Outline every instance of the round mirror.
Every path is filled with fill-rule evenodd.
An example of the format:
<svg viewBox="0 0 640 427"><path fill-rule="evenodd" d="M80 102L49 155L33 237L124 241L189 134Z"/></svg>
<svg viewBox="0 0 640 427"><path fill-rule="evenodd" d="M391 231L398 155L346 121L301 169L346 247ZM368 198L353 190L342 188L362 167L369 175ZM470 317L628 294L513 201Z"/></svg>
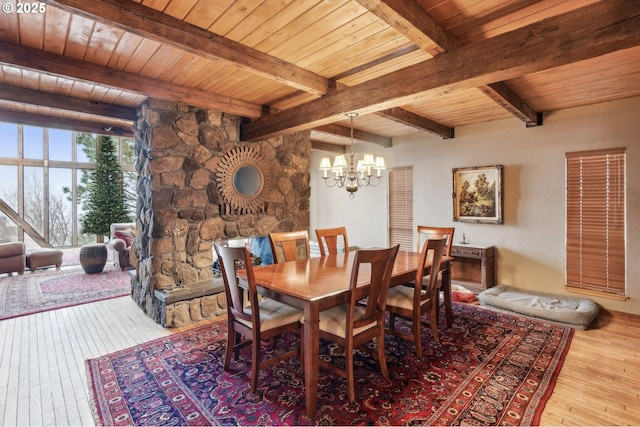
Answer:
<svg viewBox="0 0 640 427"><path fill-rule="evenodd" d="M243 165L236 170L233 177L233 184L235 188L241 195L248 196L254 195L262 188L262 177L258 169L251 165Z"/></svg>
<svg viewBox="0 0 640 427"><path fill-rule="evenodd" d="M228 213L243 214L260 212L264 207L265 198L269 193L264 190L272 188L272 177L264 171L269 170L269 164L261 155L256 146L252 145L243 145L234 148L220 158L217 169L217 185L224 202L222 209Z"/></svg>

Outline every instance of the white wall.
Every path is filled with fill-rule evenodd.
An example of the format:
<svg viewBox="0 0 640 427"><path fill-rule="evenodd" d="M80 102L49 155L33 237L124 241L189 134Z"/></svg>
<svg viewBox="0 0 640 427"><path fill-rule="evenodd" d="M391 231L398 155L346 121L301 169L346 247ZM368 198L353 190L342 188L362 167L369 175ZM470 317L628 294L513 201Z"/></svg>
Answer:
<svg viewBox="0 0 640 427"><path fill-rule="evenodd" d="M498 282L525 288L564 294L564 230L564 152L615 147L627 147L627 294L630 298L626 302L594 297L600 305L612 310L640 314L640 248L638 241L640 226L640 140L638 128L640 116L640 97L630 99L544 114L544 126L527 129L519 120L513 119L456 128L456 138L446 140L424 133L394 139L394 148L376 150L384 155L389 167L413 165L414 171L414 223L456 227L456 241L460 241L463 232L471 242L497 245L498 253ZM347 227L351 244L362 246L386 246L386 186L361 189L353 200L347 198L346 191L325 188L317 168L320 157L328 153L313 151L312 156L311 187L311 229L343 225ZM504 225L460 223L452 221L452 168L489 165L504 164ZM365 151L358 146L355 151Z"/></svg>

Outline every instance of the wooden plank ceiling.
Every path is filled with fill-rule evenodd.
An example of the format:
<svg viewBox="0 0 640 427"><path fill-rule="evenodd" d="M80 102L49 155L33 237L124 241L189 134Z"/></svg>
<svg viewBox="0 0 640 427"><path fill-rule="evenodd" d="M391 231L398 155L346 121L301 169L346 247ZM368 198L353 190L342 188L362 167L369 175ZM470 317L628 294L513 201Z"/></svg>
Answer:
<svg viewBox="0 0 640 427"><path fill-rule="evenodd" d="M356 139L389 146L395 136L425 131L447 138L455 137L455 127L502 119L516 120L529 127L543 125L546 112L640 95L640 3L636 0L538 0L247 0L46 0L40 4L4 0L0 21L0 121L4 121L130 135L136 109L148 96L216 109L250 118L241 130L244 140L257 140L309 128L316 147L332 147L349 144L349 128L344 113L353 110L361 114L355 119Z"/></svg>

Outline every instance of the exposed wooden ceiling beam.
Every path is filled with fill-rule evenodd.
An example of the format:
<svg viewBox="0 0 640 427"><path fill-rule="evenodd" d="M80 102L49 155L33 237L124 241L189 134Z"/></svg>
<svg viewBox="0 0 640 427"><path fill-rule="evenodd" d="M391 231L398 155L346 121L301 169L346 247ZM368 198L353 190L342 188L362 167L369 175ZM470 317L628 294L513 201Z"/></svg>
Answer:
<svg viewBox="0 0 640 427"><path fill-rule="evenodd" d="M233 41L130 0L45 0L45 2L71 13L76 14L114 26L131 33L172 46L176 48L213 60L223 60L251 73L312 93L320 95L327 93L330 81L322 76L237 42Z"/></svg>
<svg viewBox="0 0 640 427"><path fill-rule="evenodd" d="M47 93L3 84L0 84L0 99L31 105L48 107L56 109L86 113L98 116L109 117L133 121L137 119L135 108L128 107L87 100L58 94Z"/></svg>
<svg viewBox="0 0 640 427"><path fill-rule="evenodd" d="M454 128L448 127L398 107L392 107L394 108L379 111L378 114L380 114L391 120L416 128L427 130L446 139L450 139L455 137L455 133Z"/></svg>
<svg viewBox="0 0 640 427"><path fill-rule="evenodd" d="M420 130L432 133L445 139L454 138L454 129L420 116L414 114L399 107L394 108L374 113L392 120ZM343 89L349 87L339 82L337 84L337 89ZM350 70L342 75L344 76L358 72L358 70ZM377 64L371 64L372 67Z"/></svg>
<svg viewBox="0 0 640 427"><path fill-rule="evenodd" d="M345 146L343 145L332 144L321 141L316 141L318 140L311 139L311 148L317 150L321 150L331 152L338 154L345 154L346 152Z"/></svg>
<svg viewBox="0 0 640 427"><path fill-rule="evenodd" d="M374 113L387 118L414 128L431 133L446 139L453 138L454 133L454 129L425 118L421 120L406 120L406 116L412 114L398 107L384 112ZM339 90L349 87L338 80L385 62L393 60L407 53L411 53L417 49L414 45L397 51L380 59L361 65L356 68L344 72L337 76L331 77L336 83L336 88ZM299 98L303 93L297 92L274 101L275 104L296 98ZM270 113L276 112L281 110L271 108ZM386 146L386 142L380 145Z"/></svg>
<svg viewBox="0 0 640 427"><path fill-rule="evenodd" d="M392 138L383 136L360 130L354 128L354 140L373 143L381 146L387 148L392 146ZM320 126L313 129L314 131L326 133L347 138L351 138L351 128L334 124L330 124L328 125Z"/></svg>
<svg viewBox="0 0 640 427"><path fill-rule="evenodd" d="M243 138L250 141L260 140L295 131L310 129L338 120L344 111L353 111L365 114L407 104L422 99L433 98L453 91L469 89L584 60L640 45L640 6L636 0L610 0L600 2L520 28L438 56L434 58L328 95L295 108L266 116L241 126Z"/></svg>
<svg viewBox="0 0 640 427"><path fill-rule="evenodd" d="M506 110L525 123L526 127L535 127L543 124L543 116L541 112L537 112L531 107L504 82L497 82L487 85L481 86L478 88L495 102L502 106Z"/></svg>
<svg viewBox="0 0 640 427"><path fill-rule="evenodd" d="M459 45L457 39L452 35L434 19L414 0L357 0L357 2L393 28L405 36L430 55L436 56L453 49Z"/></svg>
<svg viewBox="0 0 640 427"><path fill-rule="evenodd" d="M433 18L415 1L401 0L356 0L362 5L388 24L407 37L428 53L434 56L459 48L461 44L455 37ZM537 112L503 82L499 82L486 86L481 86L480 89L493 100L520 120L524 121L527 127L542 125L542 115Z"/></svg>
<svg viewBox="0 0 640 427"><path fill-rule="evenodd" d="M329 91L330 80L314 73L227 39L134 2L118 0L97 0L90 2L83 0L47 0L45 1L69 12L74 13L115 26L129 32L170 45L183 50L212 59L222 59L233 63L241 68L310 93L324 95ZM441 129L441 125L435 124L422 129L446 137L453 132L440 133L434 129ZM410 126L417 127L417 122Z"/></svg>
<svg viewBox="0 0 640 427"><path fill-rule="evenodd" d="M204 91L174 84L132 73L110 68L65 56L55 54L0 40L0 63L36 70L49 74L68 77L130 91L152 97L173 102L177 101L199 107L218 110L251 118L260 117L263 109L259 105Z"/></svg>
<svg viewBox="0 0 640 427"><path fill-rule="evenodd" d="M20 112L0 109L0 121L4 121L35 126L53 128L95 133L106 135L133 137L133 132L131 127L114 126L115 125L106 119L102 120L98 119L94 120L82 120Z"/></svg>

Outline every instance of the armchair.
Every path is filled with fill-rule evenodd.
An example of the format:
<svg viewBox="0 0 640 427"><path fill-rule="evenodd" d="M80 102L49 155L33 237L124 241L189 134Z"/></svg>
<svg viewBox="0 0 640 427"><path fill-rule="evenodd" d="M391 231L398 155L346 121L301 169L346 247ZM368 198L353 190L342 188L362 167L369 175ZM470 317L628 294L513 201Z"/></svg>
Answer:
<svg viewBox="0 0 640 427"><path fill-rule="evenodd" d="M16 272L20 275L24 274L26 262L26 245L22 242L10 242L6 243L0 243L0 273L11 273Z"/></svg>
<svg viewBox="0 0 640 427"><path fill-rule="evenodd" d="M110 228L110 239L107 246L112 253L114 265L119 266L122 271L135 268L131 263L130 258L130 252L135 236L135 223L113 223Z"/></svg>

